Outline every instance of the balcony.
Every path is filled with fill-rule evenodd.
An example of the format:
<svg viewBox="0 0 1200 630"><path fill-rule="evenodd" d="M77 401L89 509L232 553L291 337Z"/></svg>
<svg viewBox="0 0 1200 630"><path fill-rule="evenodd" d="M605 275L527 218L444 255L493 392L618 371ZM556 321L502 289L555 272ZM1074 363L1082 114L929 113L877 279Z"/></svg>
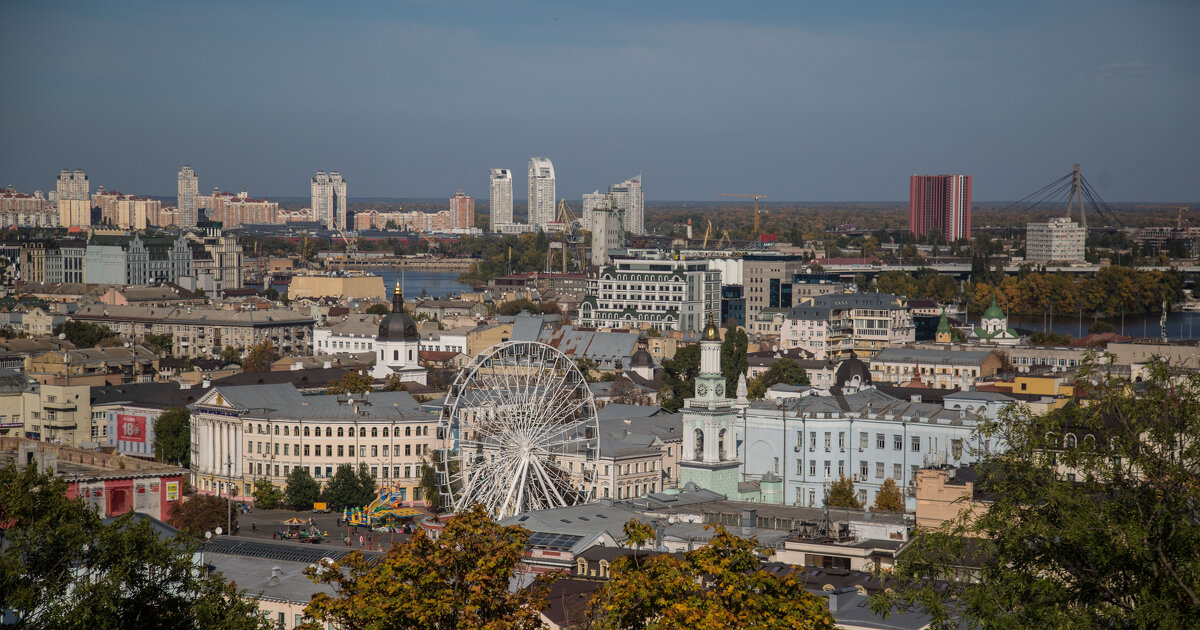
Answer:
<svg viewBox="0 0 1200 630"><path fill-rule="evenodd" d="M46 402L42 405L44 409L59 411L77 411L77 403L73 400L65 400L63 401Z"/></svg>

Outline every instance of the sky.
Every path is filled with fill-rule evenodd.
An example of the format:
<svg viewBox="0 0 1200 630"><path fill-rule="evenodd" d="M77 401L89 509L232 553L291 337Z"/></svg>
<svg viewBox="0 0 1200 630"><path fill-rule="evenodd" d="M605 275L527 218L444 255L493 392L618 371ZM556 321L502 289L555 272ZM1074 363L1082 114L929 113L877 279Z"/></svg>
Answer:
<svg viewBox="0 0 1200 630"><path fill-rule="evenodd" d="M62 168L84 168L96 186L137 194L174 195L177 169L188 163L199 173L201 191L246 189L255 197L304 197L316 170L340 170L353 197L446 198L460 190L486 200L489 168L511 168L517 198L525 198L527 159L545 155L555 163L558 196L578 203L580 195L642 173L646 200L715 200L718 193L758 193L773 201L904 201L914 173L971 173L976 201L1017 200L1068 173L1075 162L1105 200L1174 203L1200 199L1200 2L1073 2L645 2L389 1L9 2L0 7L0 186L49 191Z"/></svg>

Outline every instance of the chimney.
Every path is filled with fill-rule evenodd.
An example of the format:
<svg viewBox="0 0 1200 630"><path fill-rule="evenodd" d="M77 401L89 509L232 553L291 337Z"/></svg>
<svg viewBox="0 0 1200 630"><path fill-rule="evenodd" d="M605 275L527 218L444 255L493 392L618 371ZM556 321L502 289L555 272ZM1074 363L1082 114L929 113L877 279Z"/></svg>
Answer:
<svg viewBox="0 0 1200 630"><path fill-rule="evenodd" d="M746 537L755 536L757 532L757 512L755 508L741 510L740 521L740 536Z"/></svg>
<svg viewBox="0 0 1200 630"><path fill-rule="evenodd" d="M841 609L846 609L852 606L854 597L858 594L856 587L844 587L830 592L827 594L829 612L833 613L837 612Z"/></svg>
<svg viewBox="0 0 1200 630"><path fill-rule="evenodd" d="M330 361L327 360L323 362L323 368L325 369L329 369L333 366L332 365Z"/></svg>
<svg viewBox="0 0 1200 630"><path fill-rule="evenodd" d="M207 377L202 380L201 384L202 388L206 389L210 387L211 387L212 383L213 382Z"/></svg>
<svg viewBox="0 0 1200 630"><path fill-rule="evenodd" d="M271 573L271 577L269 581L270 584L275 585L279 584L280 582L282 571L281 567L277 566L272 566Z"/></svg>

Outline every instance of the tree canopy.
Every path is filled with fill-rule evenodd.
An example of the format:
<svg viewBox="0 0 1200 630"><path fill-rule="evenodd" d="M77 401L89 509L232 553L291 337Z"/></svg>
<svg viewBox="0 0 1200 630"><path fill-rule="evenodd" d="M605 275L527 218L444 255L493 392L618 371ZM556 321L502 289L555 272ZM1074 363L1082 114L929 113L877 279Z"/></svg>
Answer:
<svg viewBox="0 0 1200 630"><path fill-rule="evenodd" d="M345 373L341 379L330 381L326 387L326 394L358 394L370 392L373 388L373 379L358 370L350 370Z"/></svg>
<svg viewBox="0 0 1200 630"><path fill-rule="evenodd" d="M638 553L617 558L612 564L611 579L600 588L590 605L597 629L608 630L686 628L701 630L752 628L801 628L821 630L834 628L834 623L822 599L807 592L801 571L779 575L761 570L758 554L771 552L759 548L756 540L738 538L716 525L716 536L704 547L681 554L659 554L643 559ZM626 529L634 545L653 539L645 525Z"/></svg>
<svg viewBox="0 0 1200 630"><path fill-rule="evenodd" d="M366 314L379 315L387 315L391 310L389 304L377 303L378 304L373 304L366 309Z"/></svg>
<svg viewBox="0 0 1200 630"><path fill-rule="evenodd" d="M853 509L860 509L863 507L855 490L853 480L843 476L831 483L829 489L826 499L826 504L830 507Z"/></svg>
<svg viewBox="0 0 1200 630"><path fill-rule="evenodd" d="M357 472L351 464L346 463L338 466L334 475L327 484L322 494L322 498L332 509L340 511L348 507L363 507L375 499L375 482L370 476L366 464L361 464Z"/></svg>
<svg viewBox="0 0 1200 630"><path fill-rule="evenodd" d="M0 470L0 521L5 522L4 545L0 550L0 609L20 617L17 627L77 629L166 627L180 629L229 628L235 630L272 628L259 614L256 601L226 582L219 574L208 575L195 567L191 559L197 543L181 537L162 538L148 520L129 513L106 525L82 499L67 499L67 483L30 465L21 471L10 465Z"/></svg>
<svg viewBox="0 0 1200 630"><path fill-rule="evenodd" d="M483 508L478 506L453 516L435 541L421 528L406 542L394 545L379 562L369 563L358 551L337 562L306 571L316 582L333 585L337 593L332 596L322 593L314 595L305 613L317 621L302 626L307 630L319 630L321 622L334 622L345 630L405 628L449 629L531 630L542 627L539 614L545 603L547 577L538 579L532 587L511 592L508 586L524 556L528 531L516 526L503 527L491 520Z"/></svg>
<svg viewBox="0 0 1200 630"><path fill-rule="evenodd" d="M232 516L232 527L236 530L238 526L238 511L229 507L230 500L226 497L220 496L197 494L172 506L169 516L170 524L185 533L199 539L203 537L205 532L213 531L218 527L224 529L230 526L228 519L230 512Z"/></svg>
<svg viewBox="0 0 1200 630"><path fill-rule="evenodd" d="M252 347L245 356L242 363L243 371L248 373L259 372L270 372L272 363L279 358L273 344L269 339L264 341Z"/></svg>
<svg viewBox="0 0 1200 630"><path fill-rule="evenodd" d="M269 510L279 508L283 500L283 493L269 479L261 478L254 481L252 496L254 499L255 506L259 508Z"/></svg>
<svg viewBox="0 0 1200 630"><path fill-rule="evenodd" d="M747 383L748 397L756 399L762 398L770 387L780 383L790 385L808 385L810 381L806 371L793 360L788 358L780 358L766 371Z"/></svg>
<svg viewBox="0 0 1200 630"><path fill-rule="evenodd" d="M669 411L678 411L683 405L684 400L694 395L695 379L699 373L700 365L700 344L692 344L677 350L673 358L664 360L662 364L663 368L662 376L665 386L665 395L662 401L662 406Z"/></svg>
<svg viewBox="0 0 1200 630"><path fill-rule="evenodd" d="M980 428L983 437L1009 445L1006 452L982 452L976 489L992 500L973 512L967 510L939 530L919 534L896 564L895 575L909 584L893 597L878 595L872 605L879 612L896 603L933 612L935 628L957 627L960 619L973 626L1006 627L1187 627L1200 617L1200 523L1196 506L1200 504L1200 377L1156 361L1150 364L1143 382L1135 386L1098 363L1088 362L1079 371L1075 391L1087 404L1072 403L1045 414L1033 414L1024 406L1014 406ZM960 560L967 552L982 562L974 582L958 581ZM944 592L933 588L931 579L949 581Z"/></svg>
<svg viewBox="0 0 1200 630"><path fill-rule="evenodd" d="M174 407L163 412L154 422L154 453L157 461L171 463L185 467L190 465L191 440L190 423L190 411L185 407Z"/></svg>
<svg viewBox="0 0 1200 630"><path fill-rule="evenodd" d="M320 497L320 485L310 474L306 467L294 466L286 481L286 486L284 494L284 504L295 510L311 510Z"/></svg>
<svg viewBox="0 0 1200 630"><path fill-rule="evenodd" d="M875 501L871 508L872 512L886 512L901 513L905 512L905 503L902 495L893 478L890 477L885 480L877 494Z"/></svg>
<svg viewBox="0 0 1200 630"><path fill-rule="evenodd" d="M722 374L726 379L726 389L727 395L736 392L739 377L747 372L749 366L747 353L748 347L748 338L745 331L731 325L727 330L721 345L721 368Z"/></svg>
<svg viewBox="0 0 1200 630"><path fill-rule="evenodd" d="M79 348L91 348L108 338L116 337L116 333L106 326L89 322L69 320L54 327L53 335L63 335L65 339Z"/></svg>

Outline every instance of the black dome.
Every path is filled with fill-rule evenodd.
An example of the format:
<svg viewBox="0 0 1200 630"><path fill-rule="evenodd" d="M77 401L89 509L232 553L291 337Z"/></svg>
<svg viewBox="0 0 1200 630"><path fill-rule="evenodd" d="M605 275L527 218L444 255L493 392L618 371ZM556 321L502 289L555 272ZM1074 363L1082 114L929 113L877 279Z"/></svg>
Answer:
<svg viewBox="0 0 1200 630"><path fill-rule="evenodd" d="M654 365L653 359L649 352L644 348L640 348L631 356L631 367L653 367Z"/></svg>
<svg viewBox="0 0 1200 630"><path fill-rule="evenodd" d="M872 380L870 370L866 363L857 358L856 354L852 352L850 357L842 362L837 369L835 373L833 389L839 392L848 384L855 382L856 376L858 387L872 385Z"/></svg>
<svg viewBox="0 0 1200 630"><path fill-rule="evenodd" d="M399 283L397 283L392 302L392 312L385 316L380 322L377 339L381 341L419 341L416 322L405 312L402 291Z"/></svg>

